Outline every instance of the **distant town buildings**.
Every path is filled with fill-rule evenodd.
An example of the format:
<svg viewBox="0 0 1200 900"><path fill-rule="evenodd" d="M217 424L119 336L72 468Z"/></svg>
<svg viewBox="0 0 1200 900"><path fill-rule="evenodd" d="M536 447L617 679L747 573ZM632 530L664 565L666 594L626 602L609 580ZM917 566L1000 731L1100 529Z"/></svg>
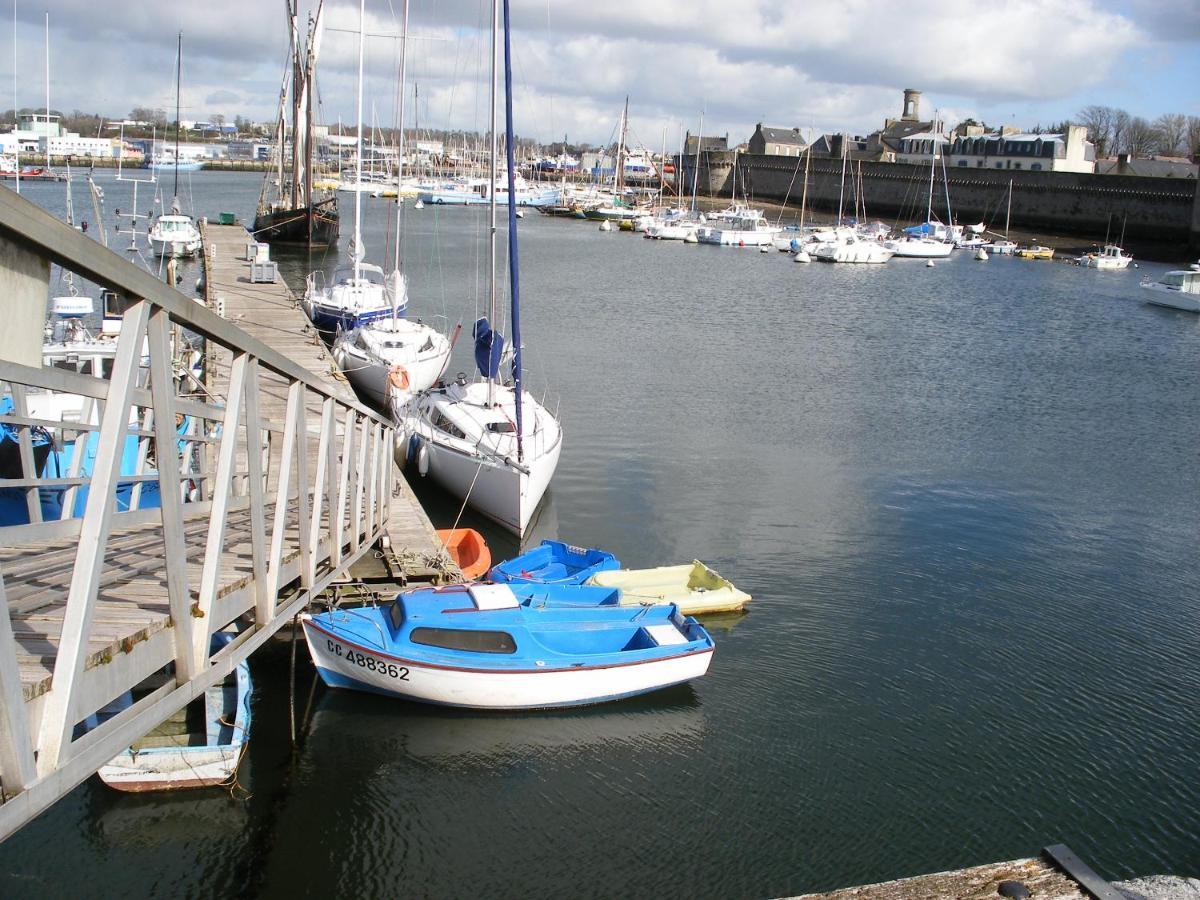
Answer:
<svg viewBox="0 0 1200 900"><path fill-rule="evenodd" d="M788 156L799 157L807 147L799 128L780 128L764 126L762 123L758 123L755 131L749 140L747 150L750 154Z"/></svg>

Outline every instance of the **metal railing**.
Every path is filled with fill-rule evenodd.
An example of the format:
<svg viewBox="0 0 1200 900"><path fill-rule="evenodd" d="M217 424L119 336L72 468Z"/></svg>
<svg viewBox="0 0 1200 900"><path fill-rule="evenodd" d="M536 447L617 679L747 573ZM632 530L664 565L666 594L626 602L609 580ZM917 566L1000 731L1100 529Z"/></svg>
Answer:
<svg viewBox="0 0 1200 900"><path fill-rule="evenodd" d="M37 368L0 360L0 390L14 401L11 413L0 418L18 437L21 478L0 479L0 489L23 493L29 522L0 529L0 840L12 833L152 728L219 681L384 535L393 487L392 424L335 392L335 387L12 192L0 189L0 249L38 257L121 295L126 305L109 378L44 366ZM228 396L221 403L189 394L174 365L172 336L185 331L204 340L208 359L229 358ZM174 677L91 731L79 724L165 666L173 668ZM44 428L75 451L60 478L37 473L32 434ZM29 397L37 391L82 398L86 413L70 424L30 415ZM52 653L26 651L27 616L52 610L62 621ZM95 621L116 603L136 636L114 639L117 650L96 651ZM231 644L210 655L210 635L240 617L246 625ZM62 512L47 521L42 502L49 495L61 497ZM158 485L158 507L147 504L147 484ZM81 462L87 449L91 471Z"/></svg>

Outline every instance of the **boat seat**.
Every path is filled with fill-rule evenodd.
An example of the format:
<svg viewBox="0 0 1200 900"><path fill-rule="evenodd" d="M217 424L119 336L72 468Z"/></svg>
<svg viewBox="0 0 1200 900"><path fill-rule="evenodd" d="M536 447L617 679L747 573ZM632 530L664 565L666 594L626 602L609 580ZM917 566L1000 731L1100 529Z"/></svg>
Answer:
<svg viewBox="0 0 1200 900"><path fill-rule="evenodd" d="M519 604L517 597L507 584L474 584L468 587L468 591L477 609L486 610L517 608Z"/></svg>
<svg viewBox="0 0 1200 900"><path fill-rule="evenodd" d="M660 646L680 645L689 643L688 639L674 624L656 624L643 626L643 628L654 640Z"/></svg>

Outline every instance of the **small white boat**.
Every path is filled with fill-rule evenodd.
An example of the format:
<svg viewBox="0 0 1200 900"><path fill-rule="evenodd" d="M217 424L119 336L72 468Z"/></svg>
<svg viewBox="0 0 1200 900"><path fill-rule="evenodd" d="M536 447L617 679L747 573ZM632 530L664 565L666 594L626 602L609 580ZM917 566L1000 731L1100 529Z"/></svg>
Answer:
<svg viewBox="0 0 1200 900"><path fill-rule="evenodd" d="M839 227L832 240L816 244L810 252L811 257L817 261L826 262L856 264L884 264L895 254L886 243L871 239L864 239L849 227Z"/></svg>
<svg viewBox="0 0 1200 900"><path fill-rule="evenodd" d="M902 239L884 242L884 245L890 249L896 257L933 259L949 257L955 248L953 243L926 237L908 236Z"/></svg>
<svg viewBox="0 0 1200 900"><path fill-rule="evenodd" d="M714 570L697 559L690 564L637 570L621 569L597 572L587 579L586 584L620 589L620 606L675 604L684 615L695 615L739 611L753 599L749 594L738 589Z"/></svg>
<svg viewBox="0 0 1200 900"><path fill-rule="evenodd" d="M1191 312L1200 313L1200 263L1195 263L1187 270L1176 270L1168 272L1158 281L1143 281L1139 286L1148 292L1147 302L1160 306Z"/></svg>
<svg viewBox="0 0 1200 900"><path fill-rule="evenodd" d="M1017 243L1004 239L991 242L990 249L994 255L1004 255L1015 256L1019 248Z"/></svg>
<svg viewBox="0 0 1200 900"><path fill-rule="evenodd" d="M1085 254L1079 261L1082 266L1092 268L1112 270L1124 270L1133 262L1133 257L1124 253L1123 249L1117 245L1107 244L1098 252Z"/></svg>

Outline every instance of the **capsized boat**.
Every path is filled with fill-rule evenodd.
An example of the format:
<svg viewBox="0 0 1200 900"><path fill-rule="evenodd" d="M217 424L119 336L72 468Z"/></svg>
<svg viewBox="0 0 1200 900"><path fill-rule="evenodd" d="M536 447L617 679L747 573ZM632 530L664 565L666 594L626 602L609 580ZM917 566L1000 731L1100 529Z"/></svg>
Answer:
<svg viewBox="0 0 1200 900"><path fill-rule="evenodd" d="M450 529L437 529L435 533L466 580L471 581L479 580L488 572L492 559L490 550L483 536L476 530L469 528L454 528Z"/></svg>
<svg viewBox="0 0 1200 900"><path fill-rule="evenodd" d="M620 589L620 603L627 606L634 605L674 604L686 615L739 611L752 599L750 595L738 589L714 570L698 560L694 560L691 564L635 570L620 570L599 572L588 579L587 584Z"/></svg>
<svg viewBox="0 0 1200 900"><path fill-rule="evenodd" d="M248 743L251 720L250 699L252 690L248 662L243 660L228 676L99 769L99 776L109 787L126 792L145 792L219 786L231 782ZM133 692L127 692L87 722L88 727L95 727L134 702ZM223 631L213 635L210 645L213 654L225 647L236 635ZM155 676L160 684L175 677L169 668ZM141 689L158 687L151 678Z"/></svg>
<svg viewBox="0 0 1200 900"><path fill-rule="evenodd" d="M476 584L417 590L401 594L386 606L301 615L301 622L313 662L325 684L429 703L479 709L539 709L594 704L638 695L688 681L706 674L715 648L705 628L672 605L634 608L615 606L615 591L576 585ZM556 604L556 596L588 598L589 593L597 602Z"/></svg>
<svg viewBox="0 0 1200 900"><path fill-rule="evenodd" d="M595 548L583 548L552 540L543 540L540 545L493 567L491 571L491 581L499 583L522 582L548 584L582 584L597 573L620 568L620 563L613 554Z"/></svg>

